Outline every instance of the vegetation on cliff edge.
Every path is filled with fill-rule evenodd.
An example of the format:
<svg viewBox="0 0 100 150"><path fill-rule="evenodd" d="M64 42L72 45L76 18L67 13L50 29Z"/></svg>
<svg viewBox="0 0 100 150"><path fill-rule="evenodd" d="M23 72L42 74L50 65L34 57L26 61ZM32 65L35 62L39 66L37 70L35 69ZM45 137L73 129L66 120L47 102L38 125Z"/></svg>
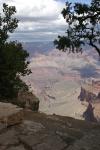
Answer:
<svg viewBox="0 0 100 150"><path fill-rule="evenodd" d="M2 12L0 14L0 100L5 99L11 99L16 97L20 89L23 89L28 90L28 86L20 79L20 76L24 76L30 74L30 69L29 71L28 67L29 61L28 63L27 58L29 55L27 51L23 49L22 44L15 41L12 41L8 42L9 37L9 33L13 33L18 26L18 18L17 20L14 16L16 12L16 10L15 6L8 6L8 5L4 3L3 6Z"/></svg>

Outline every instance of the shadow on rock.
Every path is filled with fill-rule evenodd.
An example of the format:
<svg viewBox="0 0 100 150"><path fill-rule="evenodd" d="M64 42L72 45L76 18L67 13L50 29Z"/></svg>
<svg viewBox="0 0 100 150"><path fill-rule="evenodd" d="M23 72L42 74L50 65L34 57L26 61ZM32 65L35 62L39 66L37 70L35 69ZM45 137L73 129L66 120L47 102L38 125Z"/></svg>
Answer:
<svg viewBox="0 0 100 150"><path fill-rule="evenodd" d="M97 122L97 120L94 115L94 108L91 103L89 103L87 108L85 112L83 113L83 117L84 117L86 121L95 122Z"/></svg>

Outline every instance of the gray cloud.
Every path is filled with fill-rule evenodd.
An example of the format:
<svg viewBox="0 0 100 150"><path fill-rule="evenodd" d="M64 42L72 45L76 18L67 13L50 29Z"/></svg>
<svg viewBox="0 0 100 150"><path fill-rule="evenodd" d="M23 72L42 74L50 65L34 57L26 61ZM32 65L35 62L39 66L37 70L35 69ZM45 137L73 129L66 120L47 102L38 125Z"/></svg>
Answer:
<svg viewBox="0 0 100 150"><path fill-rule="evenodd" d="M16 32L11 35L13 36L10 36L10 40L14 40L12 39L16 40L17 39L22 42L23 41L53 41L58 35L59 33L61 35L62 34L63 36L64 32L64 31L57 29L59 30L55 29L53 30L55 31L48 29L50 30L42 29L40 31L40 29L37 31L26 31L28 30L24 31L26 30L22 31L16 31Z"/></svg>
<svg viewBox="0 0 100 150"><path fill-rule="evenodd" d="M53 16L38 16L34 17L22 16L16 16L19 21L24 22L44 22L53 21L57 19L58 19L59 16L57 15Z"/></svg>
<svg viewBox="0 0 100 150"><path fill-rule="evenodd" d="M60 14L63 7L64 7L64 3L60 1L50 0L37 0L39 1L34 0L30 0L26 1L22 0L1 0L0 3L0 4L5 2L9 4L10 5L15 5L17 10L16 18L18 18L19 22L19 26L15 33L11 34L10 35L10 39L13 40L25 41L43 40L54 40L57 36L59 34L63 34L65 31L66 27L65 23Z"/></svg>

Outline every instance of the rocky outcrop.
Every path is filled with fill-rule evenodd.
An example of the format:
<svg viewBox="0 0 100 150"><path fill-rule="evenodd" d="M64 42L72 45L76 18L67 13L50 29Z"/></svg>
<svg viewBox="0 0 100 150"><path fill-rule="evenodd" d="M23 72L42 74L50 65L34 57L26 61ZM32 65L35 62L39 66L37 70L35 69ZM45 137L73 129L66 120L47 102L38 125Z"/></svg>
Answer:
<svg viewBox="0 0 100 150"><path fill-rule="evenodd" d="M53 115L49 116L44 114L39 113L35 113L31 111L24 111L24 119L22 123L15 126L11 126L10 128L6 128L4 131L0 131L0 150L93 150L91 149L100 150L100 126L97 124L93 124L81 120L77 120L72 118Z"/></svg>
<svg viewBox="0 0 100 150"><path fill-rule="evenodd" d="M93 102L99 99L99 92L98 95L95 94L89 91L82 87L81 86L81 91L79 96L78 97L79 100L82 101Z"/></svg>
<svg viewBox="0 0 100 150"><path fill-rule="evenodd" d="M16 103L22 107L30 109L34 111L38 111L39 107L39 100L33 93L25 91L20 91L18 95L17 101L18 102Z"/></svg>
<svg viewBox="0 0 100 150"><path fill-rule="evenodd" d="M81 91L79 97L78 95L78 99L82 102L83 105L87 106L87 108L83 114L84 119L88 121L96 122L99 121L100 123L100 114L98 110L100 110L100 91L99 94L96 90L96 93L94 92L92 88L94 87L89 86L85 88L85 86L83 87L81 87Z"/></svg>
<svg viewBox="0 0 100 150"><path fill-rule="evenodd" d="M97 102L98 101L99 103L100 99L100 81L99 80L95 81L93 78L92 80L86 81L85 81L82 83L80 95L78 97L80 100L81 101L93 102Z"/></svg>
<svg viewBox="0 0 100 150"><path fill-rule="evenodd" d="M85 112L83 114L83 118L84 116L85 120L93 122L97 122L97 120L94 114L94 109L91 103L89 103L87 108Z"/></svg>
<svg viewBox="0 0 100 150"><path fill-rule="evenodd" d="M0 126L1 130L3 127L14 125L22 122L23 118L23 109L18 107L15 105L8 103L1 103L0 101L0 124L1 122Z"/></svg>

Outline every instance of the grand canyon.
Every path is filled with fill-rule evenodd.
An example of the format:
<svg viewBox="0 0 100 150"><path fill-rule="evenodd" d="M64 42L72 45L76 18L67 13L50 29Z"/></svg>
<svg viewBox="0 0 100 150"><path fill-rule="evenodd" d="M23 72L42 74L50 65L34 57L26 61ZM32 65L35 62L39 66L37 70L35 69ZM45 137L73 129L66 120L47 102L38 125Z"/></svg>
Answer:
<svg viewBox="0 0 100 150"><path fill-rule="evenodd" d="M100 85L96 88L97 87L94 88L92 83L93 81L97 81L97 85L99 83L100 79L100 61L98 60L98 56L94 53L93 52L90 56L91 51L94 52L94 50L90 48L87 47L87 51L83 50L83 54L73 54L62 52L58 50L53 47L53 42L48 42L44 44L38 43L36 48L34 48L36 43L31 44L31 52L29 51L31 53L30 60L30 64L29 68L33 71L32 72L29 76L24 77L23 79L29 86L30 84L30 89L39 99L40 100L39 111L48 114L54 114L73 117L79 119L84 119L83 114L86 110L88 106L89 102L86 100L80 101L79 96L81 92L82 87L89 85L89 90L86 89L87 92L92 89L91 93L98 95L100 91ZM94 108L95 117L98 118L100 117L100 113L98 113L100 108L100 99L99 101L93 100L95 101L91 102ZM26 46L24 42L24 46L29 47L29 42ZM37 49L37 51L34 50Z"/></svg>

